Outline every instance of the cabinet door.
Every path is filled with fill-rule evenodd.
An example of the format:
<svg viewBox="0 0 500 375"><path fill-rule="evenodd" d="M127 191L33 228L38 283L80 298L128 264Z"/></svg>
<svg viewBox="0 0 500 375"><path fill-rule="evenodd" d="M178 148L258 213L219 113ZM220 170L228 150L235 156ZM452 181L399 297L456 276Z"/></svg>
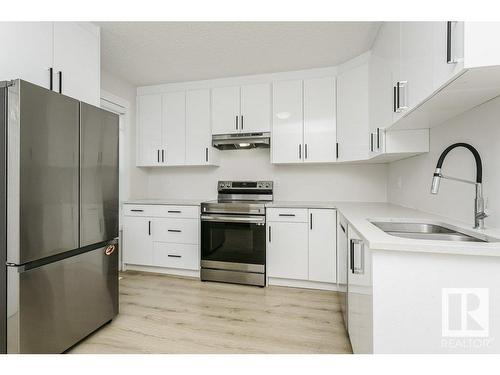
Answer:
<svg viewBox="0 0 500 375"><path fill-rule="evenodd" d="M369 67L367 63L344 72L337 77L337 136L339 161L363 160L368 158L369 140L366 135L370 132L369 115L368 91L369 87Z"/></svg>
<svg viewBox="0 0 500 375"><path fill-rule="evenodd" d="M185 131L186 127L185 116L186 112L185 95L185 91L168 93L164 94L162 100L162 133L163 147L161 151L161 163L168 165L183 165L185 162L185 149L186 135Z"/></svg>
<svg viewBox="0 0 500 375"><path fill-rule="evenodd" d="M49 68L53 66L52 39L52 22L0 22L0 44L2 47L0 62L0 80L9 80L19 78L48 89L50 84Z"/></svg>
<svg viewBox="0 0 500 375"><path fill-rule="evenodd" d="M153 244L152 239L153 223L151 218L141 217L133 217L127 216L123 218L123 262L125 263L139 265L153 265Z"/></svg>
<svg viewBox="0 0 500 375"><path fill-rule="evenodd" d="M316 78L303 81L304 91L303 95L304 99L304 162L332 162L336 160L336 115L335 110L336 106L335 89L335 79L330 76L325 78Z"/></svg>
<svg viewBox="0 0 500 375"><path fill-rule="evenodd" d="M362 353L373 353L373 313L370 252L361 239L358 233L350 227L348 229L349 248L348 259L349 263L347 296L348 320L348 330L353 352L357 354Z"/></svg>
<svg viewBox="0 0 500 375"><path fill-rule="evenodd" d="M241 87L241 113L240 130L243 132L270 132L271 112L271 88L270 84L265 83L263 84L247 85Z"/></svg>
<svg viewBox="0 0 500 375"><path fill-rule="evenodd" d="M344 325L347 327L347 287L348 257L348 253L347 222L339 212L338 216L337 233L337 281L339 300L340 305L344 321Z"/></svg>
<svg viewBox="0 0 500 375"><path fill-rule="evenodd" d="M100 35L99 28L89 23L69 22L54 22L54 63L55 73L62 72L62 93L93 105L100 106ZM59 75L56 73L55 86L56 90L59 86Z"/></svg>
<svg viewBox="0 0 500 375"><path fill-rule="evenodd" d="M400 31L400 44L401 48L400 55L400 81L406 81L405 94L405 104L409 110L413 108L419 104L433 92L433 44L434 22L401 22Z"/></svg>
<svg viewBox="0 0 500 375"><path fill-rule="evenodd" d="M216 88L212 89L212 134L225 134L236 133L240 131L240 87L224 87L220 88Z"/></svg>
<svg viewBox="0 0 500 375"><path fill-rule="evenodd" d="M210 93L208 89L204 90L194 90L186 92L186 164L193 165L203 165L209 162L211 147L210 107Z"/></svg>
<svg viewBox="0 0 500 375"><path fill-rule="evenodd" d="M287 81L275 82L273 86L273 111L272 134L272 159L273 163L297 163L303 161L303 130L302 81L299 80L295 81Z"/></svg>
<svg viewBox="0 0 500 375"><path fill-rule="evenodd" d="M312 281L335 283L337 278L336 265L336 211L332 209L309 209L309 234L308 238L309 248L309 280Z"/></svg>
<svg viewBox="0 0 500 375"><path fill-rule="evenodd" d="M138 165L143 166L154 166L159 165L161 159L162 139L162 95L143 95L137 97L138 141Z"/></svg>
<svg viewBox="0 0 500 375"><path fill-rule="evenodd" d="M459 72L461 71L464 65L464 22L451 22L450 27L450 46L448 46L448 22L433 22L433 65L433 87L435 91ZM450 48L450 56L448 56L448 48Z"/></svg>
<svg viewBox="0 0 500 375"><path fill-rule="evenodd" d="M371 129L374 130L378 127L385 128L392 125L393 121L401 115L394 112L394 88L398 79L399 75L400 41L400 28L398 22L384 22L374 43L372 51L370 73L370 89L369 87Z"/></svg>
<svg viewBox="0 0 500 375"><path fill-rule="evenodd" d="M267 273L269 277L303 280L308 280L308 227L306 223L270 222L268 225L267 242L268 240L267 253Z"/></svg>

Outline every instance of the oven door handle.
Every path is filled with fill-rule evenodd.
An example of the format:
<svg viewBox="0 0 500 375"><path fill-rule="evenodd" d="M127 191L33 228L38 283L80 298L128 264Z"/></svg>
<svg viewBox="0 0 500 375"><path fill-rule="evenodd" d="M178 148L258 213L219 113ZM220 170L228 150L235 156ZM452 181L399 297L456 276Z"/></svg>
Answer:
<svg viewBox="0 0 500 375"><path fill-rule="evenodd" d="M212 222L224 222L247 223L254 223L258 224L261 223L265 223L265 216L246 216L224 215L201 215L201 221Z"/></svg>

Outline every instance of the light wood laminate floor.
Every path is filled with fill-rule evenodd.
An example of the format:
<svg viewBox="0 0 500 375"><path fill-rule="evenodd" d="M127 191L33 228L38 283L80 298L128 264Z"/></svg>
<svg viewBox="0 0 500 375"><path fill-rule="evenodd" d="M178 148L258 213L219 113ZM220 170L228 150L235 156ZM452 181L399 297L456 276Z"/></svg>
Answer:
<svg viewBox="0 0 500 375"><path fill-rule="evenodd" d="M345 331L336 292L280 287L262 288L201 281L193 279L128 271L122 274L120 282L120 313L112 322L90 336L73 348L69 353L351 353L351 347Z"/></svg>

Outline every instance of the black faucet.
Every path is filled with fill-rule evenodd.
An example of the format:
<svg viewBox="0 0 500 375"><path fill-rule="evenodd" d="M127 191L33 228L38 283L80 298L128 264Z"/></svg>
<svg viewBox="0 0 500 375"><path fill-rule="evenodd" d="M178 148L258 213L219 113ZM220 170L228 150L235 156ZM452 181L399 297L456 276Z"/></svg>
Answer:
<svg viewBox="0 0 500 375"><path fill-rule="evenodd" d="M453 180L467 183L474 184L476 188L476 195L474 203L474 229L484 229L484 218L488 217L485 212L484 201L482 194L482 162L478 150L471 145L466 143L455 143L446 148L439 157L433 177L431 188L431 194L437 194L438 192L441 178ZM471 151L475 159L476 165L476 182L447 176L444 176L441 172L442 165L448 153L458 147L463 147Z"/></svg>

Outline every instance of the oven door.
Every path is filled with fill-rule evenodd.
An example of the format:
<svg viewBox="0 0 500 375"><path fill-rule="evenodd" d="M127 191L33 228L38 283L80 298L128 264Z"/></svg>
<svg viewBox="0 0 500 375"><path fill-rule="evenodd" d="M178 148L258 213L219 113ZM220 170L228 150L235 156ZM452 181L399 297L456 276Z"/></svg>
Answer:
<svg viewBox="0 0 500 375"><path fill-rule="evenodd" d="M201 215L201 254L202 266L207 266L211 267L220 262L226 262L238 264L245 264L253 268L252 265L257 265L264 266L266 258L266 247L265 216L225 215Z"/></svg>

